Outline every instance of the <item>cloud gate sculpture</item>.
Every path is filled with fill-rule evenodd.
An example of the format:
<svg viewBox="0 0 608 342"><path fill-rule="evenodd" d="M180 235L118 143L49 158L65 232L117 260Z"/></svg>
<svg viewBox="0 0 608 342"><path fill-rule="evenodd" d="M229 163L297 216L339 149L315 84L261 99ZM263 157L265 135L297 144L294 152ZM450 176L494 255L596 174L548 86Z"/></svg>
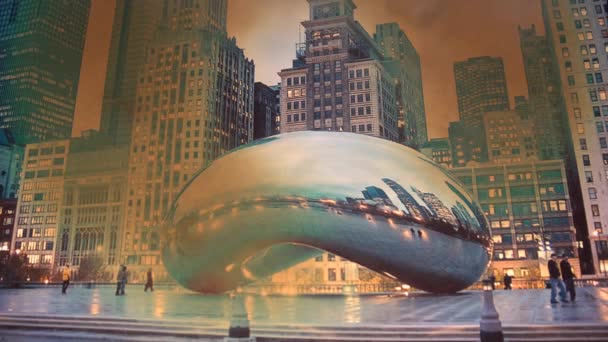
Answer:
<svg viewBox="0 0 608 342"><path fill-rule="evenodd" d="M430 292L457 292L476 282L489 264L492 247L491 234L482 211L456 179L420 153L396 143L363 135L348 133L307 131L279 135L259 140L232 151L214 162L195 176L179 195L166 219L164 230L163 260L168 271L182 285L195 291L206 293L223 292L270 275L319 254L324 250L415 287Z"/></svg>

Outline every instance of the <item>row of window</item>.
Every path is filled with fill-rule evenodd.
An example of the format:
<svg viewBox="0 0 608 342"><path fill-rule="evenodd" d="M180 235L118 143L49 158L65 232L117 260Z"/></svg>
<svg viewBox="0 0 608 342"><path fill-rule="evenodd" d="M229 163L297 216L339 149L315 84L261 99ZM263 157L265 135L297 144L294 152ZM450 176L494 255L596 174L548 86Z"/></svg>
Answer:
<svg viewBox="0 0 608 342"><path fill-rule="evenodd" d="M18 241L14 243L16 251L17 249L23 251L49 251L53 250L54 241Z"/></svg>
<svg viewBox="0 0 608 342"><path fill-rule="evenodd" d="M304 76L297 77L297 76L295 77L291 77L287 78L287 86L298 85L305 85L306 83L306 77Z"/></svg>
<svg viewBox="0 0 608 342"><path fill-rule="evenodd" d="M40 155L62 154L65 154L66 149L65 146L58 146L56 147L48 147L37 149L39 148L33 148L28 151L28 157L34 157Z"/></svg>
<svg viewBox="0 0 608 342"><path fill-rule="evenodd" d="M585 166L591 166L591 163L589 155L585 155L587 154L583 155L582 156L583 165ZM608 153L603 153L602 156L603 165L608 165Z"/></svg>
<svg viewBox="0 0 608 342"><path fill-rule="evenodd" d="M291 115L287 115L287 123L291 123L292 121L292 116L293 118L293 122L298 122L302 121L302 122L306 121L306 113L303 113L299 114L298 113Z"/></svg>
<svg viewBox="0 0 608 342"><path fill-rule="evenodd" d="M56 232L55 228L19 228L21 229L17 229L17 232L16 237L21 238L29 238L50 237L54 237Z"/></svg>
<svg viewBox="0 0 608 342"><path fill-rule="evenodd" d="M57 215L53 215L49 216L47 215L45 220L45 216L41 216L23 217L24 216L19 217L18 224L21 225L25 225L29 224L34 225L47 223L45 224L55 224L57 219Z"/></svg>
<svg viewBox="0 0 608 342"><path fill-rule="evenodd" d="M516 230L525 229L539 229L541 225L539 219L535 218L533 219L521 219L513 220L513 226ZM570 219L567 217L551 217L549 218L543 218L543 225L545 228L562 227L566 227L570 226ZM490 225L492 229L511 229L511 220L491 220Z"/></svg>
<svg viewBox="0 0 608 342"><path fill-rule="evenodd" d="M24 174L24 179L44 178L51 177L63 177L64 173L63 169L56 169L50 170L46 169L48 170L30 171L26 171Z"/></svg>
<svg viewBox="0 0 608 342"><path fill-rule="evenodd" d="M554 170L542 170L537 172L537 176L539 180L562 180L562 172L558 169ZM495 174L491 175L480 175L475 177L476 183L479 184L485 184L499 182L504 182L504 175L500 174ZM533 180L533 172L522 172L520 173L509 173L506 178L510 181L516 181ZM473 176L460 176L458 177L465 185L471 185L473 182Z"/></svg>
<svg viewBox="0 0 608 342"><path fill-rule="evenodd" d="M287 102L287 109L290 110L295 109L293 110L301 109L305 109L306 107L306 101L296 101L292 102Z"/></svg>
<svg viewBox="0 0 608 342"><path fill-rule="evenodd" d="M544 234L545 239L552 242L572 242L573 240L572 234L569 232L553 232ZM492 236L494 243L499 244L513 244L512 234L496 234ZM533 233L529 233L527 234L517 234L516 239L518 243L527 242L537 242L538 237L535 238Z"/></svg>

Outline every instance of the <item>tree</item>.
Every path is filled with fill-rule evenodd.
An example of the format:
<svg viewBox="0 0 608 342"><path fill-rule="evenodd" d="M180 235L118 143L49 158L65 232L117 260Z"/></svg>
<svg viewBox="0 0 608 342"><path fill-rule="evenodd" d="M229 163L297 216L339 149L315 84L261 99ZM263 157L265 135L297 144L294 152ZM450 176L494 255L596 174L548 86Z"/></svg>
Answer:
<svg viewBox="0 0 608 342"><path fill-rule="evenodd" d="M9 256L5 265L3 269L3 275L5 282L11 286L18 286L22 282L26 280L27 266L27 256L23 253L18 254L16 253Z"/></svg>
<svg viewBox="0 0 608 342"><path fill-rule="evenodd" d="M105 270L104 259L100 255L93 254L84 257L80 262L78 270L78 281L97 281L104 280L106 274Z"/></svg>

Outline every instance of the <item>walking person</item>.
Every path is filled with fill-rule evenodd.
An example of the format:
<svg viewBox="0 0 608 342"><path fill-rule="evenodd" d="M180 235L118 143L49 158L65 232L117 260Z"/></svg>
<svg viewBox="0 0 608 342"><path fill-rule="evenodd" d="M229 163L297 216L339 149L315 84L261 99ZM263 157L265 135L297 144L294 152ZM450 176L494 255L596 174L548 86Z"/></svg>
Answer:
<svg viewBox="0 0 608 342"><path fill-rule="evenodd" d="M503 278L504 286L505 291L506 290L512 290L511 283L512 285L512 277L508 274L506 272Z"/></svg>
<svg viewBox="0 0 608 342"><path fill-rule="evenodd" d="M62 294L66 294L66 292L70 282L70 267L68 263L64 269L63 268L62 274L62 278L63 282L62 287Z"/></svg>
<svg viewBox="0 0 608 342"><path fill-rule="evenodd" d="M551 292L551 303L554 304L558 303L556 299L557 291L558 286L560 291L559 294L562 302L568 302L566 295L566 291L563 283L560 279L560 271L557 262L557 258L556 254L551 254L551 260L548 261L548 268L550 276Z"/></svg>
<svg viewBox="0 0 608 342"><path fill-rule="evenodd" d="M122 275L121 282L120 295L124 295L125 293L125 287L127 283L128 272L127 271L127 267L123 265L122 268L122 272L121 277Z"/></svg>
<svg viewBox="0 0 608 342"><path fill-rule="evenodd" d="M576 296L576 292L574 282L575 275L572 271L572 267L568 260L568 256L564 254L560 263L561 275L567 291L570 293L570 300L575 301Z"/></svg>
<svg viewBox="0 0 608 342"><path fill-rule="evenodd" d="M123 275L125 271L126 267L122 265L119 268L119 270L117 276L117 285L115 294L116 296L124 294L123 281Z"/></svg>
<svg viewBox="0 0 608 342"><path fill-rule="evenodd" d="M148 288L153 292L154 291L153 284L153 275L152 268L149 268L149 269L146 274L146 282L144 292L147 292Z"/></svg>

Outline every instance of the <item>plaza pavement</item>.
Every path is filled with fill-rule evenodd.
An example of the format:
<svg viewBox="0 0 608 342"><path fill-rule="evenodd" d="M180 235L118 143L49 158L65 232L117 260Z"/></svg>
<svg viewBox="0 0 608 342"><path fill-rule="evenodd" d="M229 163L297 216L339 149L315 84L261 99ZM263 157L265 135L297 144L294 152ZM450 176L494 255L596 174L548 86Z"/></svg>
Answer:
<svg viewBox="0 0 608 342"><path fill-rule="evenodd" d="M80 340L83 335L105 339L105 335L121 330L122 340L136 340L144 334L147 341L166 340L169 335L174 339L206 338L210 340L225 335L230 317L231 302L227 295L202 295L183 290L160 290L144 293L142 286L128 286L126 296L114 296L112 287L85 288L81 287L69 288L67 295L61 295L58 287L0 291L0 335L8 341L51 341L69 338ZM250 318L252 333L279 341L288 341L290 337L302 337L295 340L423 341L428 339L430 334L437 340L463 341L476 340L483 294L477 290L451 295L434 295L423 293L414 293L407 297L367 296L244 296L244 303ZM578 341L608 341L608 288L587 287L578 289L577 302L553 305L549 304L549 290L532 290L494 291L494 299L508 341L535 340L528 338L537 333L538 341ZM48 331L42 335L34 332ZM375 332L366 337L368 331Z"/></svg>

